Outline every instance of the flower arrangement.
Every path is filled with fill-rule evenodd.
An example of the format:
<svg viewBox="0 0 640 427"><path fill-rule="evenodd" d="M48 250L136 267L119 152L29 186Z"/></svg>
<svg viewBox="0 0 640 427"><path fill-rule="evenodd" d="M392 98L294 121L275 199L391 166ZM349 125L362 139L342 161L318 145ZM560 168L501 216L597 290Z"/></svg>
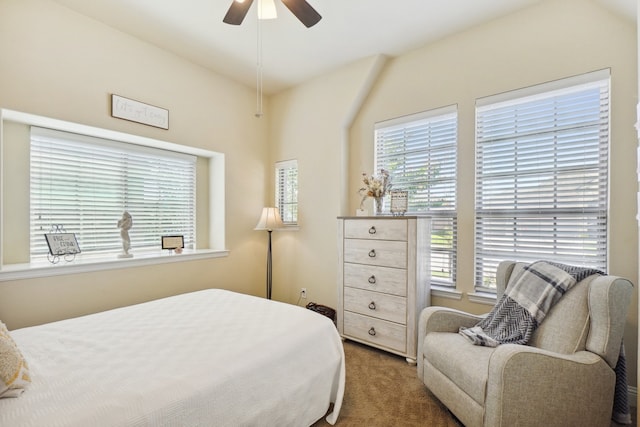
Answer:
<svg viewBox="0 0 640 427"><path fill-rule="evenodd" d="M390 176L388 171L384 169L381 169L379 175L372 175L368 176L366 173L362 173L362 179L365 187L360 188L359 192L362 197L361 207L367 197L372 197L377 199L385 196L392 186Z"/></svg>

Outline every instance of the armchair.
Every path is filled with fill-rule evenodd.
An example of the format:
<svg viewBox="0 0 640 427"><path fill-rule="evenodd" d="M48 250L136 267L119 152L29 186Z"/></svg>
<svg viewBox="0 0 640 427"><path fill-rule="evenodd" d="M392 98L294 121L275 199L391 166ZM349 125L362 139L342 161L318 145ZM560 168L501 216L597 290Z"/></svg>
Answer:
<svg viewBox="0 0 640 427"><path fill-rule="evenodd" d="M619 355L627 311L633 286L628 280L613 276L590 276L574 286L559 300L536 330L527 345L503 344L494 348L473 345L470 341L458 333L459 327L473 327L482 317L443 307L427 307L422 311L419 322L417 369L418 376L435 396L467 427L482 426L498 427L525 426L609 426L611 422L616 375L614 371ZM512 278L516 278L526 264L503 260L497 269L497 290L499 298Z"/></svg>

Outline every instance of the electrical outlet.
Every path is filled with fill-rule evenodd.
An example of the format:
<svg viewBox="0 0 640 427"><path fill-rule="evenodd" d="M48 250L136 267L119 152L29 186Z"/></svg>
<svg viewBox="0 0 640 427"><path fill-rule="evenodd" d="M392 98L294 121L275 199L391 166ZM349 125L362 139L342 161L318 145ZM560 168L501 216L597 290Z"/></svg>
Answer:
<svg viewBox="0 0 640 427"><path fill-rule="evenodd" d="M301 288L300 292L300 296L302 299L306 299L307 297L307 292L306 288Z"/></svg>

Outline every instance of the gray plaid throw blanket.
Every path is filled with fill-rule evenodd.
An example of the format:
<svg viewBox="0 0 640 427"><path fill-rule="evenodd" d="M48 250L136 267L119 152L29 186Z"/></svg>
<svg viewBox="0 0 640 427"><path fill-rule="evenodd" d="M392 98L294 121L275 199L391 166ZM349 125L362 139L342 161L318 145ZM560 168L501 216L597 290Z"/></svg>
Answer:
<svg viewBox="0 0 640 427"><path fill-rule="evenodd" d="M488 315L472 328L460 328L459 333L476 345L492 347L507 343L518 344L527 344L533 333L558 300L577 283L593 274L603 274L600 270L578 267L545 261L537 261L525 267L519 276L509 285L500 299ZM628 404L625 355L623 347L616 368L616 387L613 419L620 423L630 423L630 413Z"/></svg>
<svg viewBox="0 0 640 427"><path fill-rule="evenodd" d="M578 282L592 274L603 274L597 270L571 266L543 261L538 261L524 267L519 276L508 286L500 299L489 314L473 328L461 328L460 333L477 345L495 347L500 344L510 343L517 344L526 344L537 327L542 322L549 311L562 296Z"/></svg>

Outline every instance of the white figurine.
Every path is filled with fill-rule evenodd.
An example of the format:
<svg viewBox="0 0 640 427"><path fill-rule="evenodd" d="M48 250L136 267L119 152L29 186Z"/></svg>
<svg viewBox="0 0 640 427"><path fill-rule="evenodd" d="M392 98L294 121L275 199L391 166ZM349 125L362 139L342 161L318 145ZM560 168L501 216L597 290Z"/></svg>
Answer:
<svg viewBox="0 0 640 427"><path fill-rule="evenodd" d="M132 217L126 210L122 216L117 225L121 232L123 252L117 256L120 258L129 258L133 256L132 254L129 254L130 244L130 239L128 231L132 226Z"/></svg>

